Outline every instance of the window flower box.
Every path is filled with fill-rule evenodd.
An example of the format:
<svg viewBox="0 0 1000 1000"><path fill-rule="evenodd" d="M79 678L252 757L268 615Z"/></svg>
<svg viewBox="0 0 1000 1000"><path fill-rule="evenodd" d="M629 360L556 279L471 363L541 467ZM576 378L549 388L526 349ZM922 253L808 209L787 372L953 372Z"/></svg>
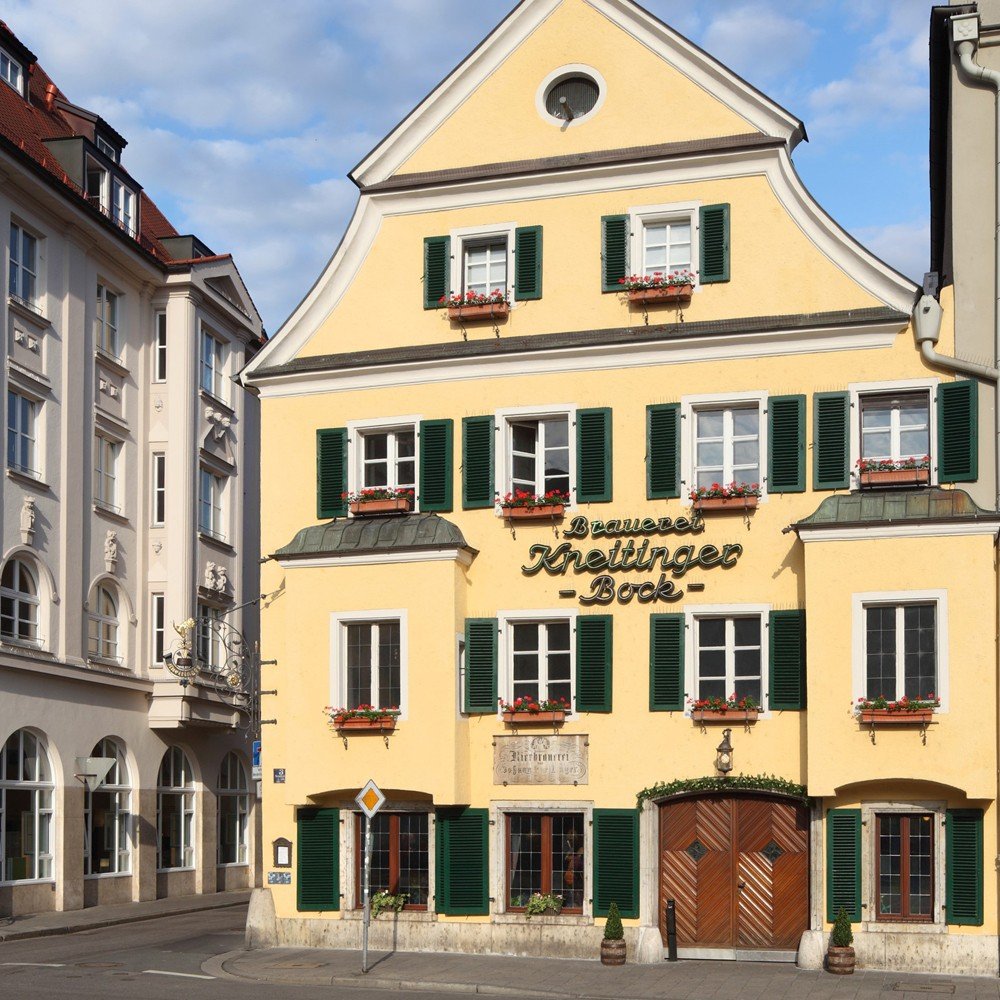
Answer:
<svg viewBox="0 0 1000 1000"><path fill-rule="evenodd" d="M569 501L569 495L558 490L553 490L541 495L530 493L526 491L519 490L507 493L498 503L504 517L511 520L532 519L551 519L564 516L565 506Z"/></svg>
<svg viewBox="0 0 1000 1000"><path fill-rule="evenodd" d="M512 725L558 725L565 722L565 711L547 711L534 713L525 711L503 711L503 722Z"/></svg>
<svg viewBox="0 0 1000 1000"><path fill-rule="evenodd" d="M438 305L446 307L449 320L469 321L486 320L496 320L506 318L509 312L509 302L505 291L497 289L487 294L480 294L468 291L464 296L460 295L442 296Z"/></svg>
<svg viewBox="0 0 1000 1000"><path fill-rule="evenodd" d="M564 516L565 509L563 504L549 504L530 507L521 507L501 505L504 517L513 520L537 520L560 517Z"/></svg>
<svg viewBox="0 0 1000 1000"><path fill-rule="evenodd" d="M693 510L755 510L758 505L758 497L753 497L725 498L712 497L695 500L693 504Z"/></svg>
<svg viewBox="0 0 1000 1000"><path fill-rule="evenodd" d="M354 717L336 716L332 720L335 728L339 730L360 730L364 731L373 730L389 732L395 730L396 716L390 715L385 715L374 719Z"/></svg>
<svg viewBox="0 0 1000 1000"><path fill-rule="evenodd" d="M648 304L657 304L663 302L689 302L693 293L693 284L684 284L631 290L627 294L629 303Z"/></svg>
<svg viewBox="0 0 1000 1000"><path fill-rule="evenodd" d="M875 459L861 459L857 461L859 484L863 488L924 486L930 482L930 456L925 456L921 459L908 459L900 461Z"/></svg>
<svg viewBox="0 0 1000 1000"><path fill-rule="evenodd" d="M930 722L935 711L940 705L940 699L933 693L921 699L911 699L904 697L896 701L890 701L883 697L873 698L859 698L854 707L859 722L864 725L926 725Z"/></svg>
<svg viewBox="0 0 1000 1000"><path fill-rule="evenodd" d="M653 304L668 302L680 303L689 301L692 296L695 279L694 274L686 268L669 272L655 272L651 275L629 275L622 278L618 282L630 303Z"/></svg>
<svg viewBox="0 0 1000 1000"><path fill-rule="evenodd" d="M709 487L700 487L688 493L694 510L728 510L741 511L756 510L761 492L759 483L734 482L727 485L714 483Z"/></svg>
<svg viewBox="0 0 1000 1000"><path fill-rule="evenodd" d="M355 516L379 516L411 512L413 505L414 493L413 489L377 488L369 488L360 491L342 494L342 499L346 501L351 514Z"/></svg>
<svg viewBox="0 0 1000 1000"><path fill-rule="evenodd" d="M368 705L360 705L353 709L325 707L324 712L327 716L332 727L337 730L392 732L395 728L400 711L397 707L378 708Z"/></svg>
<svg viewBox="0 0 1000 1000"><path fill-rule="evenodd" d="M519 697L509 704L499 698L498 704L504 723L514 725L527 725L544 724L557 725L563 723L570 706L566 699L535 701L529 697L523 698Z"/></svg>
<svg viewBox="0 0 1000 1000"><path fill-rule="evenodd" d="M748 724L756 723L759 713L759 709L696 710L692 710L691 717L694 722L701 724L724 723L738 722Z"/></svg>

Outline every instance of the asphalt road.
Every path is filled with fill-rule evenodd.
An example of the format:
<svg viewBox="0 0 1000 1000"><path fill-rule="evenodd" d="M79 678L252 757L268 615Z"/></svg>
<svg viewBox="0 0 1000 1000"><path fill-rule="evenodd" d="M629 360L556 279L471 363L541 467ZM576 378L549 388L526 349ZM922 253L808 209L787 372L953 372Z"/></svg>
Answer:
<svg viewBox="0 0 1000 1000"><path fill-rule="evenodd" d="M64 935L0 944L0 999L7 1000L90 998L133 1000L209 1000L238 997L247 1000L277 1000L284 997L320 995L319 988L208 978L201 967L205 959L242 947L246 907L234 907ZM369 991L356 991L359 998L378 996ZM337 991L339 996L349 997L352 991Z"/></svg>

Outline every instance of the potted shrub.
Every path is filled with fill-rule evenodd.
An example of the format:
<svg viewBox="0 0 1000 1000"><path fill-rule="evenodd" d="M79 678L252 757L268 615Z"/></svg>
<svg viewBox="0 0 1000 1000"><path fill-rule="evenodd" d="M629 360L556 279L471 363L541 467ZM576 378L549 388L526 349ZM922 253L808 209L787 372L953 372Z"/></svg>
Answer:
<svg viewBox="0 0 1000 1000"><path fill-rule="evenodd" d="M831 973L841 975L852 974L855 969L856 960L855 951L852 946L853 940L853 934L850 920L844 907L840 907L835 921L827 954L827 970Z"/></svg>
<svg viewBox="0 0 1000 1000"><path fill-rule="evenodd" d="M555 518L563 516L566 505L569 501L569 493L557 490L551 490L544 494L540 495L521 490L506 493L499 503L503 517L514 520Z"/></svg>
<svg viewBox="0 0 1000 1000"><path fill-rule="evenodd" d="M533 699L519 697L509 704L499 699L499 708L505 723L514 725L525 724L560 724L565 721L566 713L570 710L570 706L566 699L534 701Z"/></svg>
<svg viewBox="0 0 1000 1000"><path fill-rule="evenodd" d="M505 289L495 289L485 294L470 291L462 295L445 295L439 301L439 306L447 308L449 320L469 321L505 318L509 312L509 301Z"/></svg>
<svg viewBox="0 0 1000 1000"><path fill-rule="evenodd" d="M909 458L898 461L887 459L860 458L857 462L857 472L860 486L864 488L879 487L901 487L927 485L929 482L930 456L926 455L921 458Z"/></svg>
<svg viewBox="0 0 1000 1000"><path fill-rule="evenodd" d="M752 696L744 696L738 699L734 692L728 698L712 697L696 699L688 699L692 720L699 723L712 722L731 722L735 719L751 724L757 721L760 706Z"/></svg>
<svg viewBox="0 0 1000 1000"><path fill-rule="evenodd" d="M708 487L699 487L689 492L689 497L693 502L693 510L738 510L743 511L756 509L761 492L759 483L734 482L727 485L715 483Z"/></svg>
<svg viewBox="0 0 1000 1000"><path fill-rule="evenodd" d="M672 271L655 272L651 275L629 275L620 279L618 283L626 294L629 302L645 304L667 302L686 302L691 299L695 280L694 274L685 268Z"/></svg>
<svg viewBox="0 0 1000 1000"><path fill-rule="evenodd" d="M327 706L323 710L335 730L371 730L383 732L394 730L398 718L401 713L398 707L380 708L363 704L352 709Z"/></svg>
<svg viewBox="0 0 1000 1000"><path fill-rule="evenodd" d="M525 906L526 919L530 919L533 915L550 916L560 915L563 904L563 897L557 894L536 892L531 895Z"/></svg>
<svg viewBox="0 0 1000 1000"><path fill-rule="evenodd" d="M414 498L414 490L410 488L376 487L341 494L342 498L347 504L351 513L356 516L368 516L406 513L412 510Z"/></svg>
<svg viewBox="0 0 1000 1000"><path fill-rule="evenodd" d="M405 906L408 894L404 893L392 894L385 889L372 895L369 902L371 916L374 920L383 912L389 911L396 913L400 912Z"/></svg>
<svg viewBox="0 0 1000 1000"><path fill-rule="evenodd" d="M609 907L600 952L601 963L605 965L624 965L626 961L626 944L619 911L616 902L612 901Z"/></svg>
<svg viewBox="0 0 1000 1000"><path fill-rule="evenodd" d="M912 699L905 697L892 702L881 695L875 698L859 697L853 709L862 724L915 725L926 725L931 719L935 710L940 707L940 698L932 693L918 699Z"/></svg>

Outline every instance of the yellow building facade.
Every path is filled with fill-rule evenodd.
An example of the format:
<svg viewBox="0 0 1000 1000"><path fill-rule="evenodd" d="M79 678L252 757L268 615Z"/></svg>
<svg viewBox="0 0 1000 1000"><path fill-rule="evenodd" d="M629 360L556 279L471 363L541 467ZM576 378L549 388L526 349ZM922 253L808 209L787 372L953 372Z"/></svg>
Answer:
<svg viewBox="0 0 1000 1000"><path fill-rule="evenodd" d="M262 590L279 593L262 614L266 730L263 751L264 837L273 865L251 908L252 941L354 947L360 942L363 824L354 796L372 778L387 796L374 828L372 886L391 907L373 922L373 946L594 957L611 902L621 910L632 961L661 961L673 912L680 956L783 958L818 967L837 911L849 913L862 966L997 972L996 813L996 514L976 507L962 487L977 480L977 385L946 366L952 343L949 301L917 303L920 290L851 240L812 199L791 166L802 123L628 0L532 0L522 4L353 171L360 202L342 243L304 301L243 375L262 394ZM940 366L923 361L914 336L935 339Z"/></svg>

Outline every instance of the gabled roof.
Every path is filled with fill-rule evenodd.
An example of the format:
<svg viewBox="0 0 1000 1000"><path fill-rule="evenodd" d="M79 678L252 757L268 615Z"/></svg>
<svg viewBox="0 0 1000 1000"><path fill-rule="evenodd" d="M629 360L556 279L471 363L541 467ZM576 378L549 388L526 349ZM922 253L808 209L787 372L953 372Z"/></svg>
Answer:
<svg viewBox="0 0 1000 1000"><path fill-rule="evenodd" d="M354 167L349 176L361 188L386 181L429 136L485 81L525 39L566 0L521 0L502 22ZM678 32L631 0L587 0L589 5L707 90L763 133L783 139L792 148L806 135L802 122Z"/></svg>

